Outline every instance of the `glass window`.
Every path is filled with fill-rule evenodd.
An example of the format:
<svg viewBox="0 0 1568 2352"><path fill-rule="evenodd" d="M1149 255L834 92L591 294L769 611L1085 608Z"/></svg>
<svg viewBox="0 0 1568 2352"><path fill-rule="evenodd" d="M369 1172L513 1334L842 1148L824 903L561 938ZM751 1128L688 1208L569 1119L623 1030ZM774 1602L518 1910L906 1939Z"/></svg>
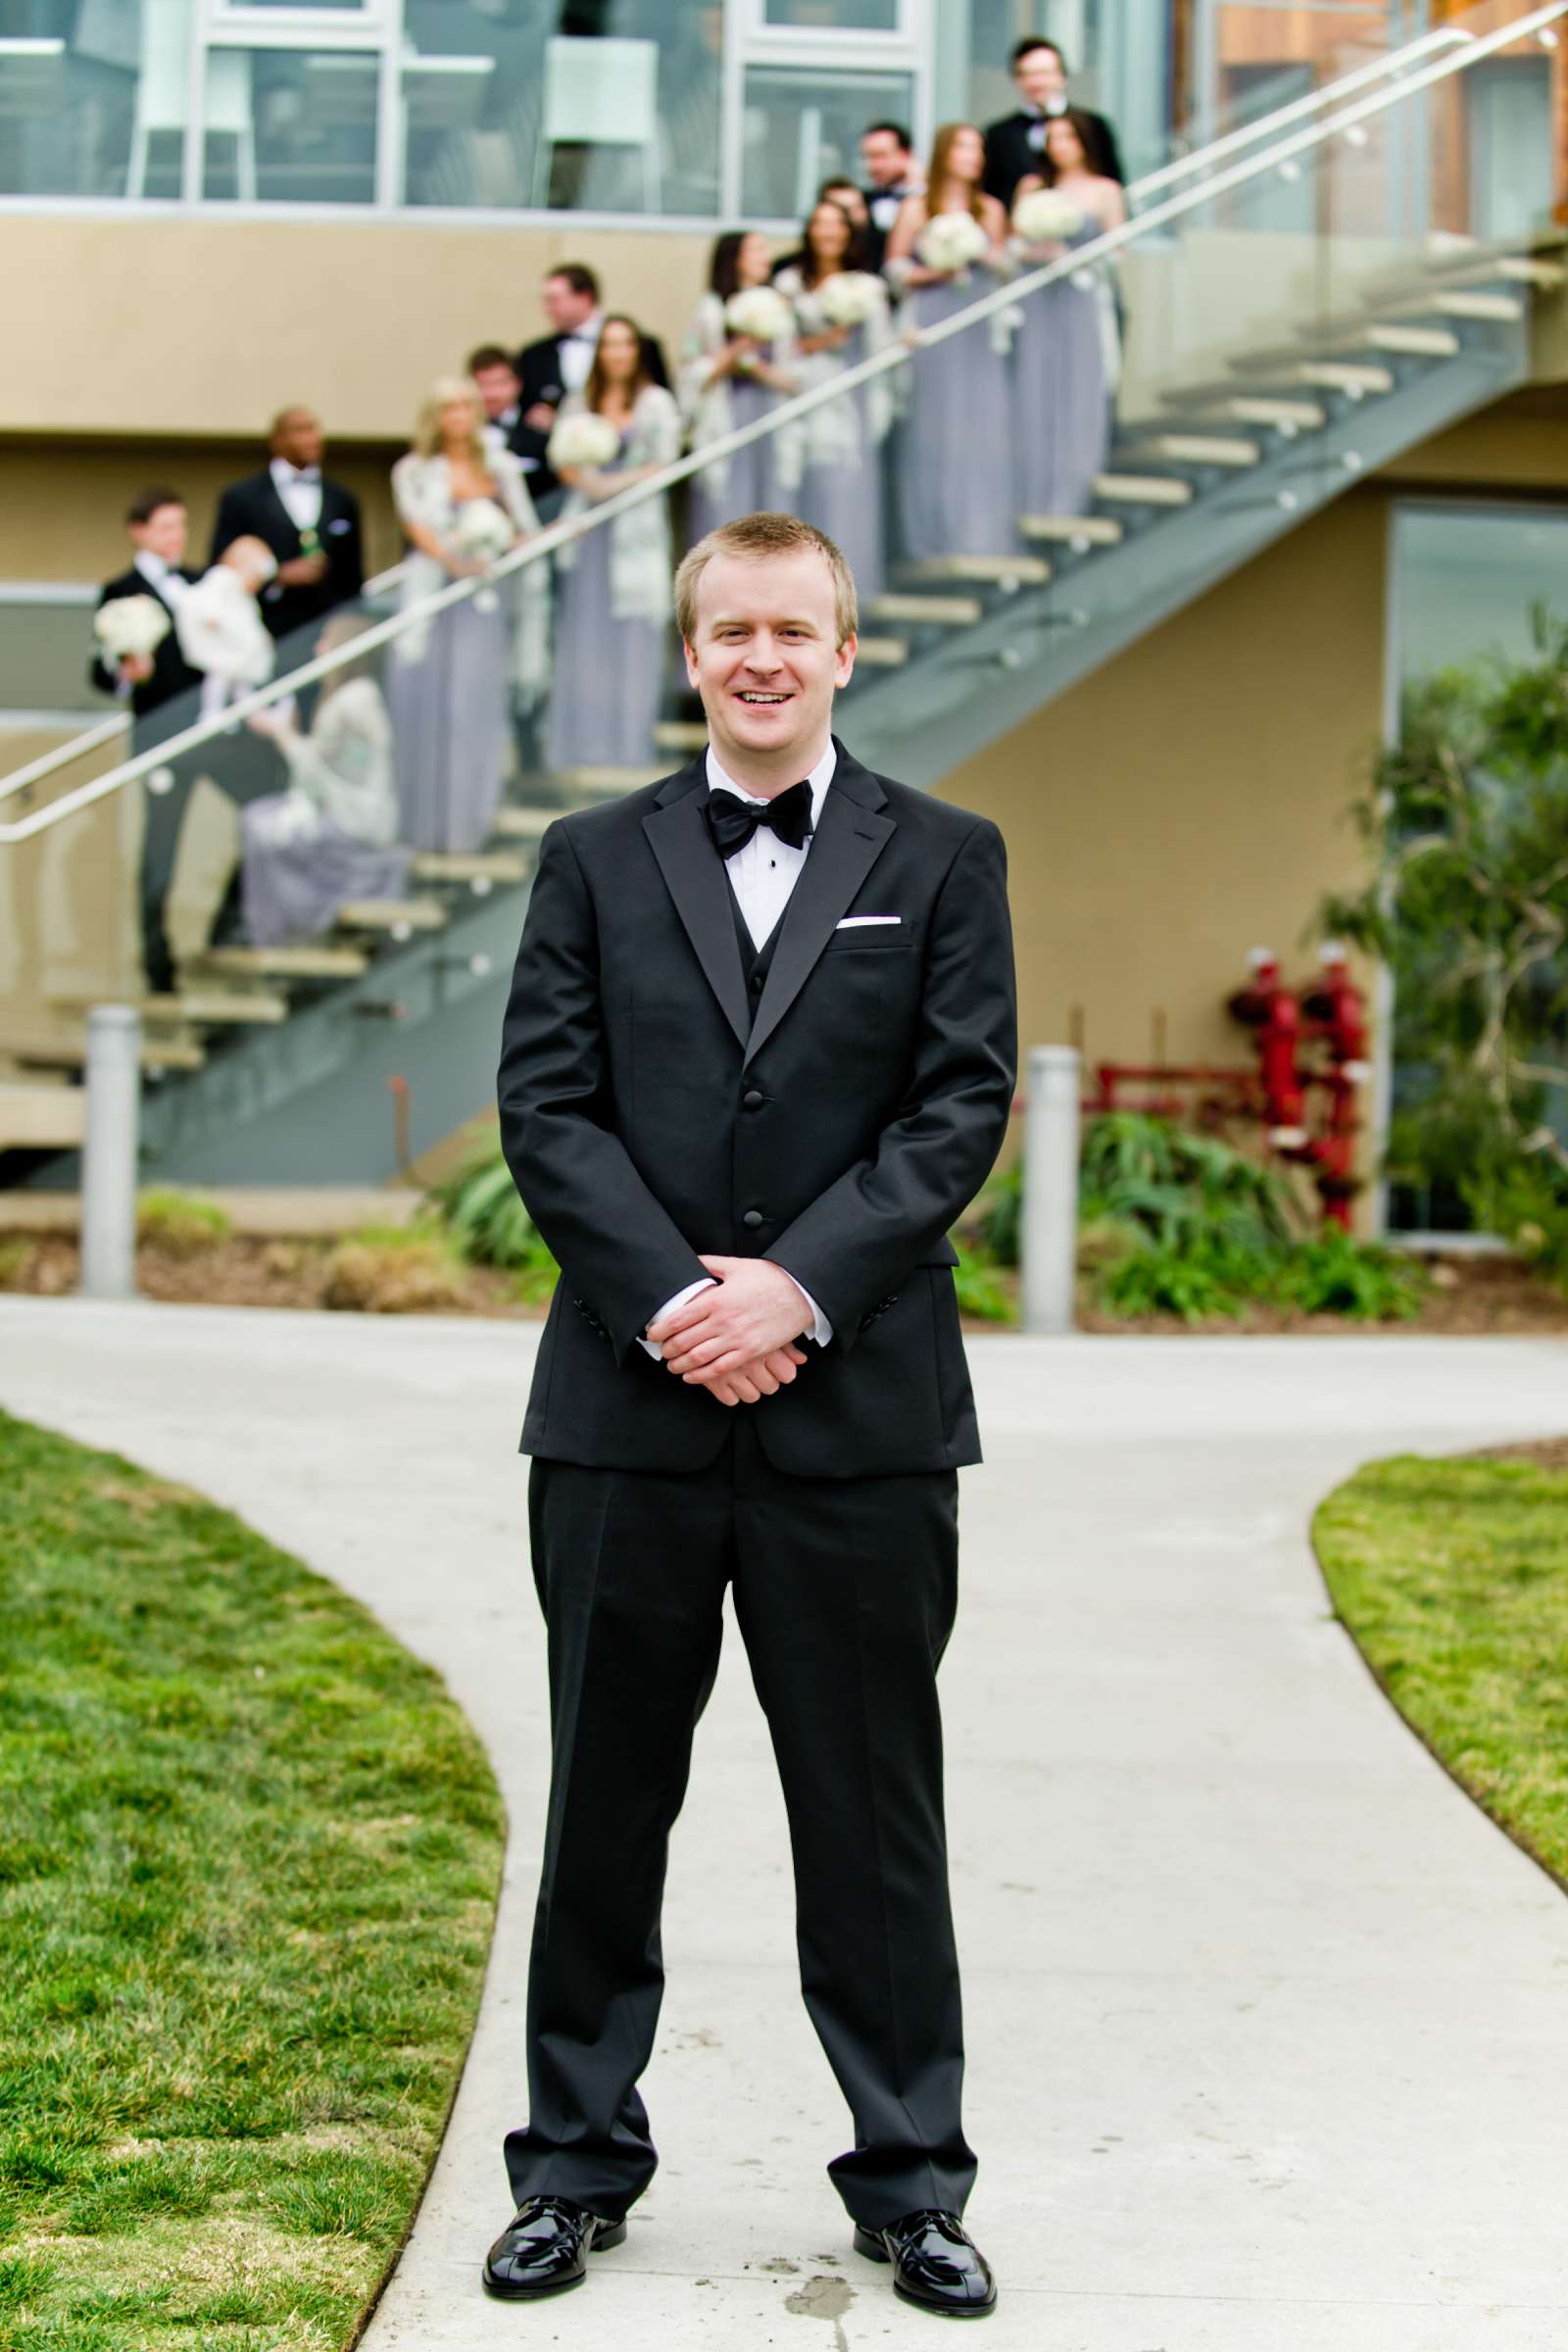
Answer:
<svg viewBox="0 0 1568 2352"><path fill-rule="evenodd" d="M379 71L378 57L368 51L320 51L215 46L208 50L204 82L204 147L201 191L208 199L273 202L368 204L374 201Z"/></svg>
<svg viewBox="0 0 1568 2352"><path fill-rule="evenodd" d="M143 0L139 11L121 0L0 0L0 195L36 197L174 196L179 195L192 19L190 0Z"/></svg>
<svg viewBox="0 0 1568 2352"><path fill-rule="evenodd" d="M406 41L401 77L404 200L410 204L710 216L718 213L723 8L682 0L634 0L606 12L603 32L583 31L584 11L566 4L480 6L476 0L406 0Z"/></svg>
<svg viewBox="0 0 1568 2352"><path fill-rule="evenodd" d="M782 26L819 31L895 31L899 29L900 0L766 0L765 23L770 26Z"/></svg>
<svg viewBox="0 0 1568 2352"><path fill-rule="evenodd" d="M912 112L913 85L910 74L770 66L752 67L745 74L741 212L748 219L803 219L821 180L839 173L858 180L858 141L866 124L883 117L907 122Z"/></svg>

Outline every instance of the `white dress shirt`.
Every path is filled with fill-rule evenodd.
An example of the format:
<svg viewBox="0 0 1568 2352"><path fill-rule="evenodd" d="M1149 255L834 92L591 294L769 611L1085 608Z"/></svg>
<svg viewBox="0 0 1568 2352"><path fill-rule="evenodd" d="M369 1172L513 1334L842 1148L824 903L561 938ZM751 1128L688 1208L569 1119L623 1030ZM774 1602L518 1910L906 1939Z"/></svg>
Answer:
<svg viewBox="0 0 1568 2352"><path fill-rule="evenodd" d="M783 914L810 846L810 837L798 851L761 824L748 843L724 861L744 920L756 948L761 949ZM807 779L810 787L812 838L819 824L822 808L836 765L836 750L831 741ZM766 808L768 798L751 794L728 777L710 747L706 755L709 792L728 791L748 807ZM811 1336L823 1348L832 1342L832 1324L803 1285L795 1283L815 1320ZM654 1324L714 1282L707 1276L668 1298L650 1320ZM662 1359L662 1348L645 1338L639 1343L657 1359Z"/></svg>
<svg viewBox="0 0 1568 2352"><path fill-rule="evenodd" d="M281 458L273 458L270 466L270 473L283 505L295 526L302 532L318 528L321 514L322 493L319 467L297 468Z"/></svg>
<svg viewBox="0 0 1568 2352"><path fill-rule="evenodd" d="M562 335L559 340L559 353L562 381L568 392L580 392L588 377L603 321L603 315L596 310L580 326Z"/></svg>
<svg viewBox="0 0 1568 2352"><path fill-rule="evenodd" d="M142 577L172 612L176 612L191 584L160 556L147 549L139 549L133 560L133 567Z"/></svg>

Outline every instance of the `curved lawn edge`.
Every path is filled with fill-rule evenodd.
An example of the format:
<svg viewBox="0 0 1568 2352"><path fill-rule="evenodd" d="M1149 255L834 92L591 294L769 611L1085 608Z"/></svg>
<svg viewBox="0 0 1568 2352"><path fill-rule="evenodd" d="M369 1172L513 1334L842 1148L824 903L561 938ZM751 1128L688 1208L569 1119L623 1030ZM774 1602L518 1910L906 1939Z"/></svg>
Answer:
<svg viewBox="0 0 1568 2352"><path fill-rule="evenodd" d="M0 1413L0 1940L24 1963L0 1979L0 2341L23 2352L346 2352L362 2335L416 2221L446 2130L476 2022L499 1895L505 1825L500 1795L479 1740L441 1680L346 1592L205 1499L106 1454Z"/></svg>
<svg viewBox="0 0 1568 2352"><path fill-rule="evenodd" d="M1568 1893L1568 1468L1528 1458L1528 1448L1505 1455L1396 1456L1367 1463L1323 1499L1313 1516L1310 1537L1333 1609L1387 1699L1452 1780L1521 1850Z"/></svg>

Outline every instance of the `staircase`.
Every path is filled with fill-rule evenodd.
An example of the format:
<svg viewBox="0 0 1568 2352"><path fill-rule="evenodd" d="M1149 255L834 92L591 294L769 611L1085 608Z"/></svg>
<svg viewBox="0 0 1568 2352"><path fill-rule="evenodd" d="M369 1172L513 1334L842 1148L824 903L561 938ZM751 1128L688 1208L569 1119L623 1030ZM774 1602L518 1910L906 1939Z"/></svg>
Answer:
<svg viewBox="0 0 1568 2352"><path fill-rule="evenodd" d="M1527 378L1531 304L1563 288L1564 266L1544 248L1484 248L1457 237L1246 239L1233 198L1181 222L1178 236L1134 234L1122 259L1132 329L1119 433L1084 514L1020 514L1017 554L908 565L865 609L856 677L843 699L840 727L861 760L918 787L930 787L1362 477ZM366 1182L397 1174L406 1134L416 1154L489 1103L501 1019L537 841L556 814L651 782L701 749L706 731L688 710L658 729L659 763L637 770L583 770L524 777L482 854L417 858L408 900L345 906L331 939L301 948L213 951L184 975L179 995L144 1005L147 1170L161 1182ZM83 1046L67 1027L49 1040L0 1038L19 1079L79 1065ZM1199 340L1237 268L1253 270L1257 292L1229 296L1241 329ZM74 1182L74 1159L53 1161L40 1181Z"/></svg>

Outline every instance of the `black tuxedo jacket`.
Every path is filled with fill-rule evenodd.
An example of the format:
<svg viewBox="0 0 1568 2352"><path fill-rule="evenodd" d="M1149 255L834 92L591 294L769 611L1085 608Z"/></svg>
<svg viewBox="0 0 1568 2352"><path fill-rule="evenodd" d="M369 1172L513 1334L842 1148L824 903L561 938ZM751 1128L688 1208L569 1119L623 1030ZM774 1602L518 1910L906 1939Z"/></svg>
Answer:
<svg viewBox="0 0 1568 2352"><path fill-rule="evenodd" d="M158 734L146 724L156 710L202 685L204 675L187 664L180 650L176 631L172 625L154 653L152 676L132 689L129 699L138 748L145 748ZM173 614L167 601L134 566L103 585L97 606L136 595L152 596ZM112 695L117 692L116 670L95 652L89 662L88 679L97 688ZM195 721L198 707L193 692L189 704L172 714L164 733L172 733ZM179 566L179 576L194 584L197 574Z"/></svg>
<svg viewBox="0 0 1568 2352"><path fill-rule="evenodd" d="M834 1326L825 1350L808 1342L796 1382L753 1408L760 1446L779 1471L846 1479L950 1469L980 1456L955 1295L948 1229L979 1191L1004 1137L1015 1074L1014 982L1002 836L991 822L870 773L839 747L837 768L755 1005L744 974L728 877L704 824L705 759L619 803L564 816L545 833L507 1010L498 1086L503 1146L522 1199L563 1268L539 1354L521 1446L534 1454L597 1467L676 1471L706 1467L724 1444L731 1413L703 1391L686 1387L635 1343L667 1298L704 1275L698 1251L769 1257L798 1279ZM840 929L854 913L898 915L897 923Z"/></svg>
<svg viewBox="0 0 1568 2352"><path fill-rule="evenodd" d="M1021 111L989 124L985 133L986 168L982 186L1009 211L1020 179L1043 171L1043 152L1030 143L1030 132L1039 126L1040 119ZM1087 160L1092 170L1125 185L1125 174L1114 132L1104 117L1086 109L1074 108L1084 122Z"/></svg>
<svg viewBox="0 0 1568 2352"><path fill-rule="evenodd" d="M528 345L519 353L514 364L521 387L519 409L523 415L540 400L559 407L566 392L561 360L561 337L550 336ZM536 500L560 486L544 458L550 434L520 424L509 441L514 453L524 463L530 495ZM655 337L642 335L643 363L654 383L667 389L669 380L662 348Z"/></svg>
<svg viewBox="0 0 1568 2352"><path fill-rule="evenodd" d="M328 569L315 587L280 587L275 581L262 593L260 610L274 639L305 628L361 592L364 578L360 506L353 493L323 477L321 512L318 531ZM304 553L300 531L289 514L268 468L228 487L220 495L210 559L214 564L237 537L253 535L265 541L281 565ZM308 649L301 649L300 659L308 658Z"/></svg>

